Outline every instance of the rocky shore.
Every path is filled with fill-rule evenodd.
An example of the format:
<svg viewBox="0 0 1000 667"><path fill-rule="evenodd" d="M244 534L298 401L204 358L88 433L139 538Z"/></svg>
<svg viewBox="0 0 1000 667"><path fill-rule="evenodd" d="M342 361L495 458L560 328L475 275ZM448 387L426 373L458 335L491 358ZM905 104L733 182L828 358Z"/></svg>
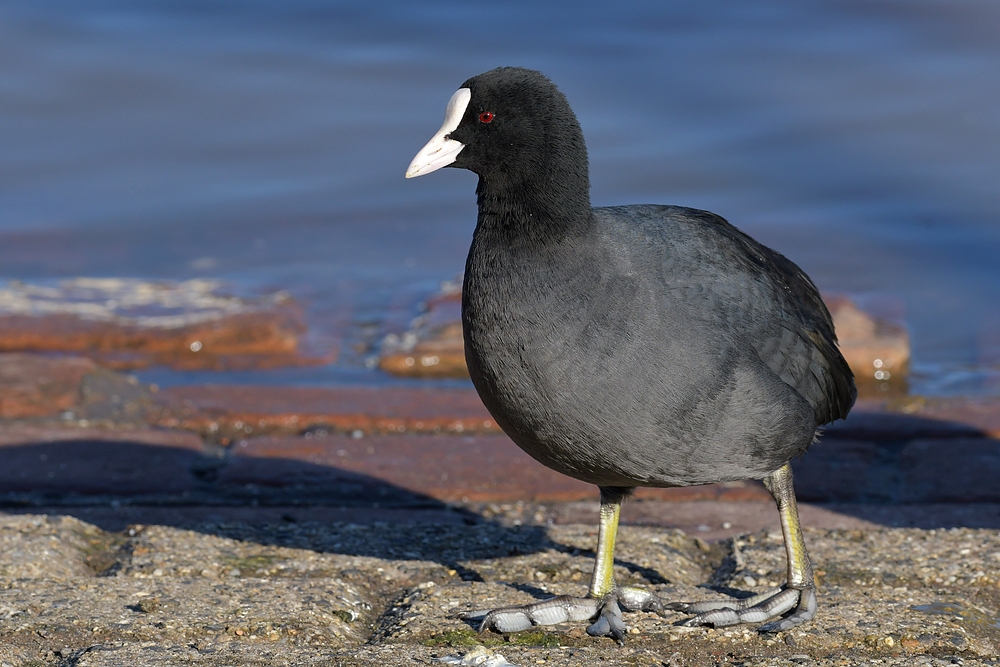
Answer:
<svg viewBox="0 0 1000 667"><path fill-rule="evenodd" d="M811 625L777 636L759 636L752 628L714 629L682 627L680 615L629 614L631 633L624 647L591 638L577 625L509 635L480 635L453 615L458 610L524 602L556 592L584 593L592 557L593 525L521 524L454 510L455 518L421 522L207 522L184 528L162 525L133 525L121 532L107 532L90 523L57 513L8 515L0 520L2 595L0 599L0 664L121 665L399 665L430 664L437 658L465 656L479 644L517 665L794 665L984 665L997 664L1000 538L996 530L884 528L810 529L806 535L819 569L822 610ZM667 599L692 599L762 590L784 576L780 534L767 528L713 544L675 529L627 526L622 533L616 576L622 582L652 587Z"/></svg>
<svg viewBox="0 0 1000 667"><path fill-rule="evenodd" d="M596 493L532 462L494 427L473 393L463 390L290 390L202 387L157 392L81 359L0 354L4 383L0 481L0 665L371 665L413 665L450 657L468 664L562 665L830 665L997 664L1000 644L1000 475L1000 404L986 400L923 401L911 398L864 402L795 465L808 543L819 572L822 610L809 626L769 638L748 629L688 629L681 615L630 614L627 645L589 638L578 625L512 635L478 634L454 612L585 590L596 532ZM783 564L775 511L762 487L749 483L644 492L626 506L616 574L620 582L652 587L669 600L747 594L781 581Z"/></svg>

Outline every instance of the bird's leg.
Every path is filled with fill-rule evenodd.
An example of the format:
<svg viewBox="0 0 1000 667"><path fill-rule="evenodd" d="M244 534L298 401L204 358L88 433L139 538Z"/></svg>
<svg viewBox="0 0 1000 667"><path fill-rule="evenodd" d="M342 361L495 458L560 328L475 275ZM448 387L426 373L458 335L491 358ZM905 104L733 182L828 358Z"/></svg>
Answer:
<svg viewBox="0 0 1000 667"><path fill-rule="evenodd" d="M780 518L787 558L787 580L784 586L743 600L690 603L669 603L665 608L698 614L693 618L687 621L685 625L711 625L719 627L745 623L762 622L779 616L795 608L791 615L760 626L757 631L764 633L788 630L812 619L817 607L812 567L806 549L798 516L790 465L786 464L762 480L776 502Z"/></svg>
<svg viewBox="0 0 1000 667"><path fill-rule="evenodd" d="M621 504L624 493L616 493L610 489L601 488L601 499L598 541L596 552L595 563L588 596L595 599L601 599L613 590L614 586L613 570L614 558L614 552L620 518Z"/></svg>
<svg viewBox="0 0 1000 667"><path fill-rule="evenodd" d="M461 618L468 620L481 620L479 631L517 632L538 625L551 625L571 621L595 621L586 629L592 636L609 636L621 643L627 630L622 617L622 610L661 611L662 604L657 596L642 589L616 586L613 577L614 550L620 515L621 502L630 489L601 487L600 520L595 564L588 597L559 596L527 605L505 607L486 612L471 612L460 614Z"/></svg>
<svg viewBox="0 0 1000 667"><path fill-rule="evenodd" d="M627 631L622 615L622 609L629 611L641 610L648 611L662 611L662 603L655 594L638 588L616 586L613 575L614 551L620 516L621 502L629 490L625 489L602 487L598 542L594 568L588 596L585 600L598 602L595 614L590 618L597 618L587 629L588 634L595 636L610 636L621 644Z"/></svg>

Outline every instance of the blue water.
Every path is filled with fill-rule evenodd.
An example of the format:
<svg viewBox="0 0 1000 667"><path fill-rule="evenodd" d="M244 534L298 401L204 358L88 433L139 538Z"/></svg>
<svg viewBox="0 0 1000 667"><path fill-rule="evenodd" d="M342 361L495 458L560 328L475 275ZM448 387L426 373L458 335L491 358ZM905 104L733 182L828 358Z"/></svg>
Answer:
<svg viewBox="0 0 1000 667"><path fill-rule="evenodd" d="M83 0L41 3L24 0L0 3L0 278L47 280L65 276L219 277L243 290L288 289L309 306L313 345L341 345L341 359L332 367L225 378L303 384L382 381L365 363L381 335L406 325L421 298L461 272L475 217L474 175L452 169L408 182L401 177L410 159L440 124L447 98L468 76L508 63L542 69L568 94L588 137L594 204L675 203L713 210L799 263L825 291L850 294L907 322L914 342L914 391L925 393L1000 393L1000 22L1000 4L951 0L866 3L734 2L543 3L533 2L151 2ZM204 381L208 375L148 374L161 382Z"/></svg>

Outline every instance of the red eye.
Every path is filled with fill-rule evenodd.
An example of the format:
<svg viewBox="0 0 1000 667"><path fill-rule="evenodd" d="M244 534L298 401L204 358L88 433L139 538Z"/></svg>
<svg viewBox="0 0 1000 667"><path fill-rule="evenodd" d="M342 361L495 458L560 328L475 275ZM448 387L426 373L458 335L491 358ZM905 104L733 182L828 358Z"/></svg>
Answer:
<svg viewBox="0 0 1000 667"><path fill-rule="evenodd" d="M479 116L480 122L485 123L490 123L494 118L494 113L487 111L483 111Z"/></svg>

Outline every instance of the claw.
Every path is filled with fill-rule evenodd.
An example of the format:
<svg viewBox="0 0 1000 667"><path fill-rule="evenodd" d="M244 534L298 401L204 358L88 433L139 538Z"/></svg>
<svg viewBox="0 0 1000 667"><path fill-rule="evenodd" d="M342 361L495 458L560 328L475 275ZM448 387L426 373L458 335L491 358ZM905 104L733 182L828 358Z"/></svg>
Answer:
<svg viewBox="0 0 1000 667"><path fill-rule="evenodd" d="M597 621L587 628L587 633L592 636L611 636L618 644L623 644L627 629L623 619L621 610L616 600L610 598L603 607Z"/></svg>
<svg viewBox="0 0 1000 667"><path fill-rule="evenodd" d="M758 632L763 633L772 633L788 630L812 619L818 606L814 588L806 588L801 591L797 608L793 614L785 618L774 621L758 628Z"/></svg>

